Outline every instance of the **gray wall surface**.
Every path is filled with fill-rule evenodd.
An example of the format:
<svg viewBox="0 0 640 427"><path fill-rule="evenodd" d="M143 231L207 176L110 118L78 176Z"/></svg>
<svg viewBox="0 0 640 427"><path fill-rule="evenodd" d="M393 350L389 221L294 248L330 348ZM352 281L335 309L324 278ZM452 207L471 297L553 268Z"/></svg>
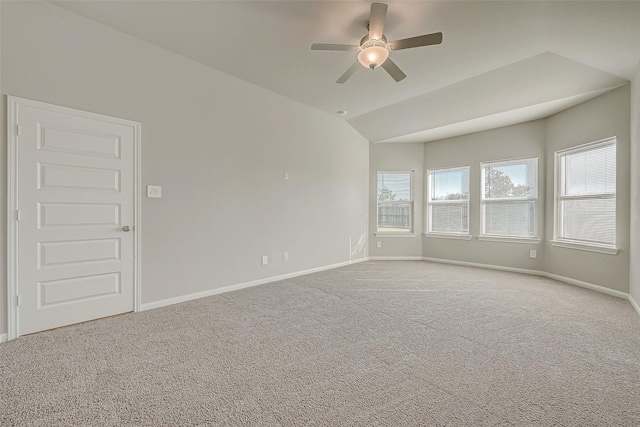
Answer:
<svg viewBox="0 0 640 427"><path fill-rule="evenodd" d="M423 237L422 241L424 257L485 264L516 268L539 270L543 268L544 262L543 244L481 241L476 238L480 233L481 162L495 161L527 157L538 157L538 201L537 206L538 226L538 237L542 237L545 221L544 214L544 176L545 158L544 154L545 136L545 120L538 120L526 123L425 143L424 156L424 170L436 169L463 166L470 166L470 203L469 216L471 240L459 240L430 237ZM531 249L537 250L537 256L534 260L528 256Z"/></svg>
<svg viewBox="0 0 640 427"><path fill-rule="evenodd" d="M547 119L547 165L546 208L547 225L545 235L545 271L555 274L603 286L625 292L629 290L629 219L630 155L630 86L626 85L617 89L552 116ZM553 171L554 153L559 150L607 138L617 136L617 153L616 238L619 251L617 255L598 253L552 246L550 242L553 237L553 210L554 206Z"/></svg>
<svg viewBox="0 0 640 427"><path fill-rule="evenodd" d="M162 185L163 199L142 199L142 303L146 303L235 284L364 258L367 254L369 174L369 143L343 120L318 111L145 42L70 13L48 3L2 2L1 92L3 109L7 94L142 122L142 185ZM0 291L0 333L6 331L6 265L2 264ZM6 201L6 132L2 132L0 187ZM0 210L1 229L0 256L4 263L6 243L5 208ZM269 255L269 266L260 266L261 255ZM284 252L289 252L289 261L282 261ZM289 180L282 179L285 171L289 173Z"/></svg>
<svg viewBox="0 0 640 427"><path fill-rule="evenodd" d="M630 271L629 292L637 304L640 304L640 193L640 65L639 63L632 82L631 105L631 184L630 190L631 194L630 221L631 221L630 236Z"/></svg>
<svg viewBox="0 0 640 427"><path fill-rule="evenodd" d="M370 174L369 187L370 219L369 226L370 234L369 257L422 257L421 238L423 231L423 205L424 201L423 158L424 144L371 144L369 154ZM377 171L414 171L413 180L413 196L414 200L413 221L413 237L381 236L374 236L377 226ZM378 249L376 243L381 242L382 247Z"/></svg>
<svg viewBox="0 0 640 427"><path fill-rule="evenodd" d="M628 292L640 303L640 265L629 260L640 260L640 63L631 87L623 87L546 119L423 144L370 144L345 122L145 42L70 13L48 3L0 2L0 115L2 123L0 158L0 196L6 202L6 95L13 95L142 122L142 185L163 185L163 199L142 199L142 295L144 303L366 257L428 257L544 271ZM439 239L423 237L426 169L471 165L470 234L477 236L480 230L480 162L538 155L539 176L538 231L543 241L540 245L497 242ZM618 136L618 255L608 255L550 246L553 224L553 154L557 150L614 135ZM375 238L377 170L414 170L414 238ZM3 202L0 214L0 333L6 332L6 210ZM260 255L269 255L269 266L260 266ZM537 249L537 259L529 259L529 249ZM281 258L284 251L290 253L287 263ZM289 172L289 180L283 180L282 172Z"/></svg>
<svg viewBox="0 0 640 427"><path fill-rule="evenodd" d="M375 231L375 197L376 171L385 169L386 164L393 169L422 169L422 178L416 171L415 182L422 185L424 193L416 195L415 222L423 228L425 223L424 197L427 170L453 167L470 166L470 233L473 237L470 241L422 236L422 257L541 271L629 293L630 257L639 254L640 191L638 187L640 164L639 155L638 102L640 84L634 84L634 102L632 123L630 121L631 87L626 85L586 102L544 119L422 144L424 148L424 160L421 166L414 157L420 149L409 144L372 144L370 150L370 229ZM620 253L613 255L552 246L554 215L554 154L559 150L606 138L617 136L617 245ZM480 232L480 163L484 162L538 156L538 236L541 240L541 244L485 241L476 239ZM410 239L399 239L388 244L384 238L382 250L375 247L375 238L371 238L370 256L420 256ZM640 299L640 271L632 264L631 291L636 300ZM633 122L634 150L631 151L630 127ZM537 257L533 260L528 252L532 249L537 250ZM630 233L635 245L631 252ZM629 196L633 181L633 197ZM418 197L422 197L422 204L418 206ZM634 164L631 168L630 153Z"/></svg>

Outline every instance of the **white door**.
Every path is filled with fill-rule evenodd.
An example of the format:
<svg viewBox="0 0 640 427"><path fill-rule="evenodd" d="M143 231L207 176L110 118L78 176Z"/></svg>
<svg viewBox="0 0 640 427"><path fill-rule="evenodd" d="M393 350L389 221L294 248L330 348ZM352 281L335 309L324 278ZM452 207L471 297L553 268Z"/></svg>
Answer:
<svg viewBox="0 0 640 427"><path fill-rule="evenodd" d="M137 123L25 100L17 100L17 149L17 239L17 336L131 311L134 307L135 198L136 146L139 127Z"/></svg>

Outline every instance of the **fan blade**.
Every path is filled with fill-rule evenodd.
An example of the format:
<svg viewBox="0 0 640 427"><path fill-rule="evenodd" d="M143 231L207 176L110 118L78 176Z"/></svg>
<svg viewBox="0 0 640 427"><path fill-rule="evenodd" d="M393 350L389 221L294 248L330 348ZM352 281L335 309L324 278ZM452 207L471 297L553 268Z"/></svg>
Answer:
<svg viewBox="0 0 640 427"><path fill-rule="evenodd" d="M344 83L361 67L360 63L356 61L344 72L336 82L340 84Z"/></svg>
<svg viewBox="0 0 640 427"><path fill-rule="evenodd" d="M406 78L406 74L389 58L381 65L396 82L398 82Z"/></svg>
<svg viewBox="0 0 640 427"><path fill-rule="evenodd" d="M355 45L335 44L317 43L313 43L311 46L311 50L318 50L341 51L356 51L359 47Z"/></svg>
<svg viewBox="0 0 640 427"><path fill-rule="evenodd" d="M388 6L382 3L372 3L371 6L370 18L369 27L369 39L382 39L386 15Z"/></svg>
<svg viewBox="0 0 640 427"><path fill-rule="evenodd" d="M408 38L394 41L390 43L390 48L395 51L403 49L419 47L424 46L434 45L442 43L442 32L437 32L439 33L434 33L425 35Z"/></svg>

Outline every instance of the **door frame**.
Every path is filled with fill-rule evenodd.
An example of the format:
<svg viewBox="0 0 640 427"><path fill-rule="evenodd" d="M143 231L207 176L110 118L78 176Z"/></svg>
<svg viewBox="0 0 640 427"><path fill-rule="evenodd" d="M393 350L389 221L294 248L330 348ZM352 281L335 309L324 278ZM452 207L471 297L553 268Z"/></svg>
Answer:
<svg viewBox="0 0 640 427"><path fill-rule="evenodd" d="M18 222L18 206L19 194L18 189L19 177L18 163L19 115L21 106L36 108L58 113L102 121L132 127L134 131L134 204L133 209L134 215L133 228L134 246L133 251L134 263L133 292L134 312L140 311L141 301L141 249L140 245L141 227L141 133L141 123L99 114L51 104L8 95L7 100L7 170L7 310L8 340L14 339L19 336L19 310L18 297L19 293L18 276L18 247L19 243Z"/></svg>

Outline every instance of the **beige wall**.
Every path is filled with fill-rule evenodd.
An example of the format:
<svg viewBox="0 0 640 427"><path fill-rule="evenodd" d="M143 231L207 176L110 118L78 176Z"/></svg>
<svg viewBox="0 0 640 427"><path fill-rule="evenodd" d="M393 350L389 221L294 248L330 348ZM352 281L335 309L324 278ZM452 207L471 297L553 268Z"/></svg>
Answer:
<svg viewBox="0 0 640 427"><path fill-rule="evenodd" d="M630 191L631 195L630 218L631 223L630 232L630 271L629 292L637 304L640 304L640 192L640 64L638 64L631 86L631 153L630 157L631 167L631 184Z"/></svg>
<svg viewBox="0 0 640 427"><path fill-rule="evenodd" d="M548 219L545 235L545 268L547 272L603 286L625 292L629 291L629 231L630 143L630 89L627 85L547 118L547 157L546 215ZM552 246L550 242L553 237L553 204L554 200L553 177L553 165L554 153L559 150L602 139L617 136L617 235L617 245L620 250L617 255L611 255Z"/></svg>
<svg viewBox="0 0 640 427"><path fill-rule="evenodd" d="M63 10L48 3L2 2L1 95L13 95L142 122L142 184L162 185L163 199L142 199L142 303L146 303L225 286L363 258L367 253L369 143L341 120ZM6 134L3 130L0 169L0 187L6 201ZM4 265L0 293L0 333L6 331ZM0 210L1 232L0 253L4 264L5 237L5 208ZM269 266L260 266L260 255L269 255ZM290 260L284 263L282 253L288 251ZM289 181L282 180L285 171L289 172Z"/></svg>
<svg viewBox="0 0 640 427"><path fill-rule="evenodd" d="M539 198L537 207L538 217L538 233L540 238L544 229L544 200L543 196L545 159L544 152L545 124L544 119L530 122L471 134L428 143L424 144L424 170L463 166L470 166L470 207L469 214L471 241L429 237L422 237L423 257L494 265L506 267L538 270L543 268L544 262L543 246L538 244L481 241L476 238L480 233L480 222L481 162L527 157L538 157L538 172ZM535 259L530 258L529 252L532 248L538 252Z"/></svg>
<svg viewBox="0 0 640 427"><path fill-rule="evenodd" d="M423 197L424 191L423 182L423 144L371 144L369 154L370 173L369 182L369 212L370 217L369 226L370 234L369 257L422 257L421 238L423 227ZM414 200L413 223L413 237L405 237L374 235L377 227L377 171L414 171L413 180L413 196ZM381 243L382 247L377 249L377 242Z"/></svg>

